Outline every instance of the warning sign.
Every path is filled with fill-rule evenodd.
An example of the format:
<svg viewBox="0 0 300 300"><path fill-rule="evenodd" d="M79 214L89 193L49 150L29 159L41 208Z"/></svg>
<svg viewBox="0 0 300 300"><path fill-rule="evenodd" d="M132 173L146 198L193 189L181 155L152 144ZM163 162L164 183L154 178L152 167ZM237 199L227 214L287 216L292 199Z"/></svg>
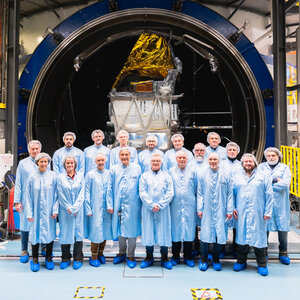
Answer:
<svg viewBox="0 0 300 300"><path fill-rule="evenodd" d="M223 297L221 295L221 294L218 289L214 288L204 288L202 289L191 289L192 296L194 300L208 300L206 299L214 300L223 299Z"/></svg>
<svg viewBox="0 0 300 300"><path fill-rule="evenodd" d="M105 287L78 287L75 293L74 298L79 299L99 299L104 297L104 293Z"/></svg>

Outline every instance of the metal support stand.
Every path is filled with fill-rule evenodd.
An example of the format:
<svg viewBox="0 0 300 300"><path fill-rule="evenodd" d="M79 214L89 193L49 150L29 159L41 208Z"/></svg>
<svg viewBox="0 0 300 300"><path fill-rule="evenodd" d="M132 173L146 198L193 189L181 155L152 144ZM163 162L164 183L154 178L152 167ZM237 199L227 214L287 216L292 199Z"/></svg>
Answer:
<svg viewBox="0 0 300 300"><path fill-rule="evenodd" d="M275 145L279 150L281 145L287 145L287 108L286 85L286 58L285 47L286 43L285 38L285 1L279 0L272 0L272 17L273 39L274 70L274 109L275 141Z"/></svg>
<svg viewBox="0 0 300 300"><path fill-rule="evenodd" d="M5 126L6 138L6 152L9 152L14 155L14 162L12 172L15 174L17 162L17 146L18 114L18 75L19 65L18 61L19 57L19 23L20 1L16 0L8 0L8 38L7 61L7 95L6 122Z"/></svg>

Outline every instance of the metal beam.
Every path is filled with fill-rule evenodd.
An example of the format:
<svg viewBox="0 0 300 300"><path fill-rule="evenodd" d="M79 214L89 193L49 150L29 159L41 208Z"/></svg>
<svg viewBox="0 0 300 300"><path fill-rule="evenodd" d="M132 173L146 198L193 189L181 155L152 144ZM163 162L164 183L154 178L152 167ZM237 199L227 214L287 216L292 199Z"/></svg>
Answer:
<svg viewBox="0 0 300 300"><path fill-rule="evenodd" d="M286 55L285 50L286 46L285 29L285 14L286 10L285 6L285 2L281 0L272 0L272 16L273 42L274 66L274 115L275 137L275 146L280 149L280 145L287 145L287 108L286 85Z"/></svg>
<svg viewBox="0 0 300 300"><path fill-rule="evenodd" d="M295 6L299 0L289 0L285 3L285 7L287 8L285 8L286 12L287 12Z"/></svg>
<svg viewBox="0 0 300 300"><path fill-rule="evenodd" d="M6 140L6 146L5 144L6 152L11 152L14 156L13 174L15 174L17 162L17 150L18 110L18 71L19 67L18 63L19 49L19 24L20 2L19 0L8 0L8 38L7 61L7 95L6 122L5 126Z"/></svg>

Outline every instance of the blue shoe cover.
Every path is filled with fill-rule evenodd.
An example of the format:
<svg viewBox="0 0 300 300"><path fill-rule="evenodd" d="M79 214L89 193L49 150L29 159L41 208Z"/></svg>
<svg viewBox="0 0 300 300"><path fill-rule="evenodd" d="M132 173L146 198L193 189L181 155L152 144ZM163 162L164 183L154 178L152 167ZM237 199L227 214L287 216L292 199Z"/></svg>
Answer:
<svg viewBox="0 0 300 300"><path fill-rule="evenodd" d="M125 254L121 256L115 256L113 260L113 264L118 264L124 262L126 258L126 254Z"/></svg>
<svg viewBox="0 0 300 300"><path fill-rule="evenodd" d="M200 251L198 250L194 250L193 252L192 250L191 256L192 258L196 257L200 255Z"/></svg>
<svg viewBox="0 0 300 300"><path fill-rule="evenodd" d="M54 263L51 259L51 261L47 261L47 259L45 259L45 267L49 270L53 270L54 268Z"/></svg>
<svg viewBox="0 0 300 300"><path fill-rule="evenodd" d="M102 264L101 263L98 259L94 260L91 258L89 258L89 264L94 267L98 267Z"/></svg>
<svg viewBox="0 0 300 300"><path fill-rule="evenodd" d="M221 271L222 267L220 262L215 263L214 261L213 263L213 269L216 271Z"/></svg>
<svg viewBox="0 0 300 300"><path fill-rule="evenodd" d="M233 266L233 270L237 272L241 271L247 268L247 263L245 263L241 264L236 262Z"/></svg>
<svg viewBox="0 0 300 300"><path fill-rule="evenodd" d="M263 276L267 276L268 274L268 268L266 267L258 267L258 273Z"/></svg>
<svg viewBox="0 0 300 300"><path fill-rule="evenodd" d="M65 269L70 266L70 261L62 261L60 264L60 269Z"/></svg>
<svg viewBox="0 0 300 300"><path fill-rule="evenodd" d="M154 261L153 257L152 259L148 261L144 260L141 262L140 267L140 268L144 269L142 268L146 268L152 266L154 262Z"/></svg>
<svg viewBox="0 0 300 300"><path fill-rule="evenodd" d="M211 263L213 260L212 254L208 254L207 261Z"/></svg>
<svg viewBox="0 0 300 300"><path fill-rule="evenodd" d="M98 260L99 260L101 264L105 264L106 263L106 259L104 255L100 256L98 256Z"/></svg>
<svg viewBox="0 0 300 300"><path fill-rule="evenodd" d="M290 263L290 258L286 256L279 256L279 259L282 264L289 265Z"/></svg>
<svg viewBox="0 0 300 300"><path fill-rule="evenodd" d="M161 266L164 268L171 270L172 269L172 265L171 261L161 261Z"/></svg>
<svg viewBox="0 0 300 300"><path fill-rule="evenodd" d="M136 261L132 261L128 259L127 260L127 266L132 269L136 267L137 263Z"/></svg>
<svg viewBox="0 0 300 300"><path fill-rule="evenodd" d="M184 257L184 262L187 266L192 267L196 266L195 265L194 260L192 259L185 259Z"/></svg>
<svg viewBox="0 0 300 300"><path fill-rule="evenodd" d="M199 269L202 271L206 271L208 268L208 263L206 262L201 262L201 258L200 260L199 263Z"/></svg>
<svg viewBox="0 0 300 300"><path fill-rule="evenodd" d="M31 271L35 272L39 271L40 267L40 264L38 263L34 263L32 259L30 262Z"/></svg>
<svg viewBox="0 0 300 300"><path fill-rule="evenodd" d="M219 255L219 259L223 259L225 255L225 252L221 252Z"/></svg>
<svg viewBox="0 0 300 300"><path fill-rule="evenodd" d="M20 262L23 263L27 263L29 260L29 254L25 254L24 256L24 254L20 256Z"/></svg>
<svg viewBox="0 0 300 300"><path fill-rule="evenodd" d="M74 261L73 264L73 269L76 270L80 269L82 266L82 262L78 261Z"/></svg>
<svg viewBox="0 0 300 300"><path fill-rule="evenodd" d="M171 260L172 266L174 266L180 263L180 258L179 257L177 258L173 258L172 256Z"/></svg>

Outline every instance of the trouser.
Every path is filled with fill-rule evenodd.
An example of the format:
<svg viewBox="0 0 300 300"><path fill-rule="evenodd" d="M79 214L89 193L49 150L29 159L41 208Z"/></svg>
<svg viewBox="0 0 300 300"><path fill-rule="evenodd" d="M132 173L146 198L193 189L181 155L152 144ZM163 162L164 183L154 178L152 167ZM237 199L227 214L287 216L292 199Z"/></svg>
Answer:
<svg viewBox="0 0 300 300"><path fill-rule="evenodd" d="M77 241L74 243L73 250L73 257L74 261L77 261L82 262L84 257L82 252L83 242L81 241ZM68 261L70 260L72 256L70 250L71 245L69 244L61 244L62 257L62 261Z"/></svg>
<svg viewBox="0 0 300 300"><path fill-rule="evenodd" d="M200 250L201 260L202 262L206 262L207 261L209 246L210 243L205 243L207 242L200 241ZM214 243L213 242L213 247L212 254L214 263L215 262L219 262L219 256L221 252L222 248L222 244Z"/></svg>
<svg viewBox="0 0 300 300"><path fill-rule="evenodd" d="M126 243L127 238L128 240L128 255L126 255L130 258L135 256L136 240L136 238L128 238L121 236L118 237L119 245L119 254L124 255L126 254L127 245Z"/></svg>
<svg viewBox="0 0 300 300"><path fill-rule="evenodd" d="M195 231L195 238L193 242L193 250L198 251L200 251L200 241L198 236L199 230L200 232L200 227L196 226Z"/></svg>
<svg viewBox="0 0 300 300"><path fill-rule="evenodd" d="M92 260L94 260L98 259L98 256L103 256L104 249L106 244L106 240L105 240L101 243L95 243L91 242L91 246Z"/></svg>
<svg viewBox="0 0 300 300"><path fill-rule="evenodd" d="M163 255L167 256L168 254L168 247L166 246L160 246L160 252L163 257ZM154 250L154 246L146 246L146 251L147 255L149 255L153 256Z"/></svg>
<svg viewBox="0 0 300 300"><path fill-rule="evenodd" d="M191 241L185 241L183 242L183 246L184 258L187 259L192 259L192 255L191 257L192 252L193 242ZM182 242L180 241L178 242L172 242L172 250L173 258L176 259L180 257L180 253L181 247Z"/></svg>
<svg viewBox="0 0 300 300"><path fill-rule="evenodd" d="M248 245L241 245L237 244L237 263L242 264L246 263L248 254L250 249L250 246ZM256 259L258 266L262 267L266 267L267 263L266 254L266 248L258 248L254 247L254 251L256 256Z"/></svg>
<svg viewBox="0 0 300 300"><path fill-rule="evenodd" d="M236 228L233 228L233 240L232 247L232 251L236 251L237 247L237 245L235 241L236 239Z"/></svg>
<svg viewBox="0 0 300 300"><path fill-rule="evenodd" d="M52 255L53 245L53 240L51 243L45 244L44 245L46 248L46 256L47 260L50 260ZM38 259L39 244L35 244L34 246L32 243L32 256L34 259Z"/></svg>
<svg viewBox="0 0 300 300"><path fill-rule="evenodd" d="M29 231L21 231L21 247L22 249L20 250L24 251L28 251L28 243Z"/></svg>
<svg viewBox="0 0 300 300"><path fill-rule="evenodd" d="M280 253L287 253L288 243L288 232L286 231L278 231L279 250ZM267 237L269 237L269 232L267 232Z"/></svg>

